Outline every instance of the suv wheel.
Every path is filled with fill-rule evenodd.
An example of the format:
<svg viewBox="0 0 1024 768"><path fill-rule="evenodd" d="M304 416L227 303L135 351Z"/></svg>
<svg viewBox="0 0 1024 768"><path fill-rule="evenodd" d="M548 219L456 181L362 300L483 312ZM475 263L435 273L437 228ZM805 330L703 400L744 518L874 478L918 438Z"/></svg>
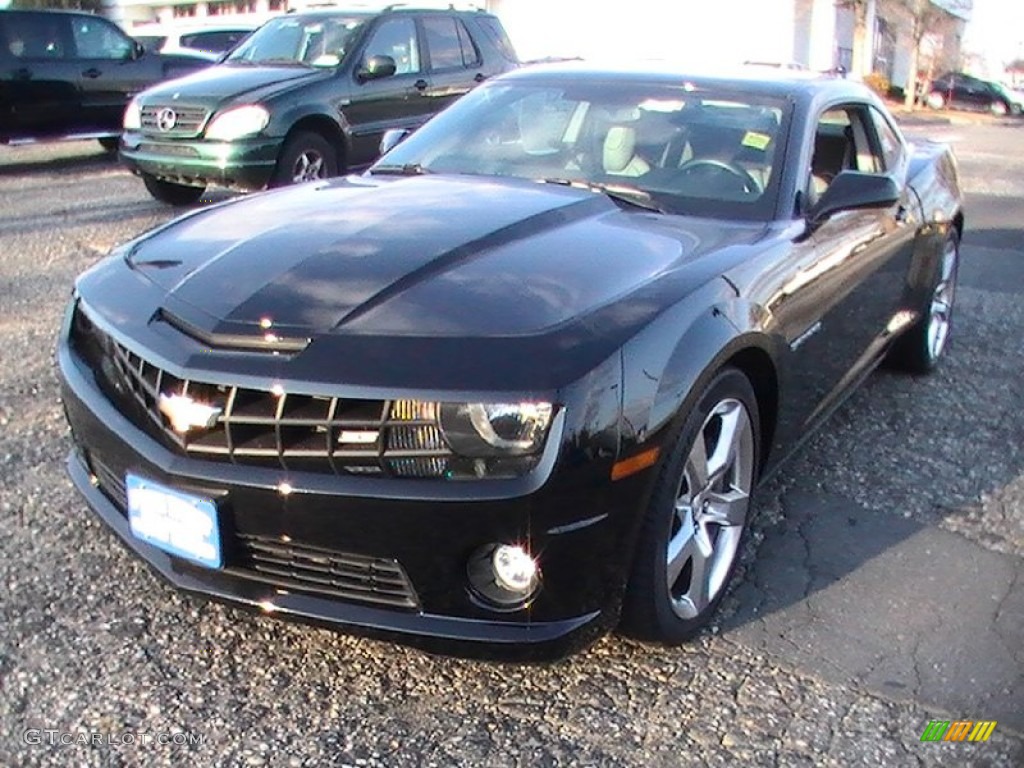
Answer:
<svg viewBox="0 0 1024 768"><path fill-rule="evenodd" d="M160 180L148 174L142 174L142 178L147 189L154 199L173 206L186 206L197 202L205 190L205 187L188 186Z"/></svg>
<svg viewBox="0 0 1024 768"><path fill-rule="evenodd" d="M320 134L303 130L293 135L286 142L279 158L270 186L275 187L327 178L338 174L338 157L336 149Z"/></svg>

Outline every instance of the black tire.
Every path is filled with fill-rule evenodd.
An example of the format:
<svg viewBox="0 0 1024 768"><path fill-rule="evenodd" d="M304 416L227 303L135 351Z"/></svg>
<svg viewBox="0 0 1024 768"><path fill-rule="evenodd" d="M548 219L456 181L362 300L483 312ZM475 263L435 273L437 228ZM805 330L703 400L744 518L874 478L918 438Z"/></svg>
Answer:
<svg viewBox="0 0 1024 768"><path fill-rule="evenodd" d="M994 100L990 105L990 111L994 116L1001 117L1011 114L1012 110L1008 104L999 100Z"/></svg>
<svg viewBox="0 0 1024 768"><path fill-rule="evenodd" d="M119 148L119 137L103 137L98 139L98 142L105 151L113 155L117 153Z"/></svg>
<svg viewBox="0 0 1024 768"><path fill-rule="evenodd" d="M956 230L951 228L941 251L935 262L929 295L918 320L894 342L887 355L885 362L888 367L914 374L927 374L933 371L947 348L953 325L953 312L955 305L955 293L959 262L959 236ZM940 322L944 316L945 328L942 332L932 325ZM936 335L941 332L941 339Z"/></svg>
<svg viewBox="0 0 1024 768"><path fill-rule="evenodd" d="M760 427L757 399L749 380L737 369L725 368L718 372L694 400L695 405L682 422L669 453L664 456L637 543L632 573L624 599L620 628L624 633L642 639L678 644L692 637L708 623L723 598L742 551L742 543L749 520L750 497L759 471ZM683 519L693 532L698 529L696 508L707 509L707 499L701 491L693 495L689 479L694 476L692 454L699 455L698 438L703 449L719 446L717 440L726 434L725 421L735 417L739 433L745 423L750 432L731 460L725 460L720 479L709 484L722 483L722 493L731 493L746 486L745 499L740 495L733 512L742 512L742 522L733 526L718 523L708 540L714 553L705 560L705 566L721 555L708 569L706 602L688 599L695 587L697 534L691 538L693 557L672 559L670 545L688 539ZM673 585L669 585L669 559L677 563ZM686 496L689 503L682 512L680 502ZM716 505L720 498L708 492Z"/></svg>
<svg viewBox="0 0 1024 768"><path fill-rule="evenodd" d="M190 205L196 203L205 191L205 187L183 185L165 181L156 178L148 174L142 174L142 178L147 189L153 198L163 203L178 207Z"/></svg>
<svg viewBox="0 0 1024 768"><path fill-rule="evenodd" d="M270 183L270 187L279 187L301 182L327 178L338 175L339 170L338 153L335 147L320 134L308 131L300 131L289 137L285 143L280 154Z"/></svg>

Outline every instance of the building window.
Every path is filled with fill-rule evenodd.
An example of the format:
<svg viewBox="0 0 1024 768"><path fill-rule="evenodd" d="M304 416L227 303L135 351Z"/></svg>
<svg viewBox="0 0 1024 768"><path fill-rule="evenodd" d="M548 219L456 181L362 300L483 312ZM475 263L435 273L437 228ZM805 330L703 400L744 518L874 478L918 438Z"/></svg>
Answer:
<svg viewBox="0 0 1024 768"><path fill-rule="evenodd" d="M274 12L283 12L287 10L287 4L286 0L269 0L269 6L268 4L269 11Z"/></svg>
<svg viewBox="0 0 1024 768"><path fill-rule="evenodd" d="M196 13L196 5L175 5L173 8L173 18L180 18L195 17Z"/></svg>
<svg viewBox="0 0 1024 768"><path fill-rule="evenodd" d="M234 10L236 14L241 14L256 13L256 0L236 0L234 4Z"/></svg>

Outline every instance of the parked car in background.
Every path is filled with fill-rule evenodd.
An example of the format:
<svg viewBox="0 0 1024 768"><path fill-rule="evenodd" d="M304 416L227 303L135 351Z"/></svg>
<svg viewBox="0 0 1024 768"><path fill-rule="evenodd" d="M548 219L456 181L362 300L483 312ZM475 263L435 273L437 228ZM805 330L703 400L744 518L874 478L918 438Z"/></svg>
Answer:
<svg viewBox="0 0 1024 768"><path fill-rule="evenodd" d="M142 43L148 50L166 54L173 53L200 56L213 61L233 48L260 26L255 23L235 22L229 25L221 25L209 24L201 26L191 26L143 25L130 30L133 38Z"/></svg>
<svg viewBox="0 0 1024 768"><path fill-rule="evenodd" d="M995 115L1021 114L1021 106L1018 99L1014 98L1001 84L985 80L963 73L947 73L932 81L930 90L925 101L931 108L938 109L949 107L958 109L987 111Z"/></svg>
<svg viewBox="0 0 1024 768"><path fill-rule="evenodd" d="M0 144L42 140L96 138L109 150L116 150L125 107L134 95L157 82L187 74L210 64L194 56L166 55L148 52L113 23L98 16L78 12L0 10Z"/></svg>
<svg viewBox="0 0 1024 768"><path fill-rule="evenodd" d="M516 56L497 17L481 11L415 10L398 7L376 12L323 9L273 18L234 49L221 64L191 77L141 93L126 110L120 156L156 199L178 206L196 201L209 184L249 190L327 177L366 166L375 158L382 134L389 129L414 128L486 79L517 66Z"/></svg>
<svg viewBox="0 0 1024 768"><path fill-rule="evenodd" d="M662 68L603 69L567 63L519 69L472 91L383 156L365 174L304 184L199 209L116 250L77 281L58 345L62 397L75 442L68 464L77 489L124 544L176 586L265 611L472 653L556 655L589 643L617 624L633 635L677 644L712 619L741 556L755 485L821 424L880 362L922 374L938 365L949 337L964 216L955 160L942 143L908 145L883 103L864 84L788 71L713 77Z"/></svg>

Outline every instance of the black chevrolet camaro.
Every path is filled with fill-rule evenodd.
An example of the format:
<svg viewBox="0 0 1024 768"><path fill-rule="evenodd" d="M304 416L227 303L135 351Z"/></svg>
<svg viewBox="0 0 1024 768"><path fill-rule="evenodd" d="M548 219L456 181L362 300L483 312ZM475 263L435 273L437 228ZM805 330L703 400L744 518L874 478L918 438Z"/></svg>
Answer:
<svg viewBox="0 0 1024 768"><path fill-rule="evenodd" d="M948 340L963 219L955 161L943 145L909 146L880 101L859 84L786 72L708 77L662 70L607 70L567 63L522 70L487 82L399 144L363 175L311 183L199 209L122 246L78 279L58 346L63 398L74 439L69 472L91 506L132 550L178 587L280 615L378 634L444 651L538 657L565 654L617 626L633 636L680 643L708 622L726 591L750 516L752 490L882 361L919 373L935 366Z"/></svg>

